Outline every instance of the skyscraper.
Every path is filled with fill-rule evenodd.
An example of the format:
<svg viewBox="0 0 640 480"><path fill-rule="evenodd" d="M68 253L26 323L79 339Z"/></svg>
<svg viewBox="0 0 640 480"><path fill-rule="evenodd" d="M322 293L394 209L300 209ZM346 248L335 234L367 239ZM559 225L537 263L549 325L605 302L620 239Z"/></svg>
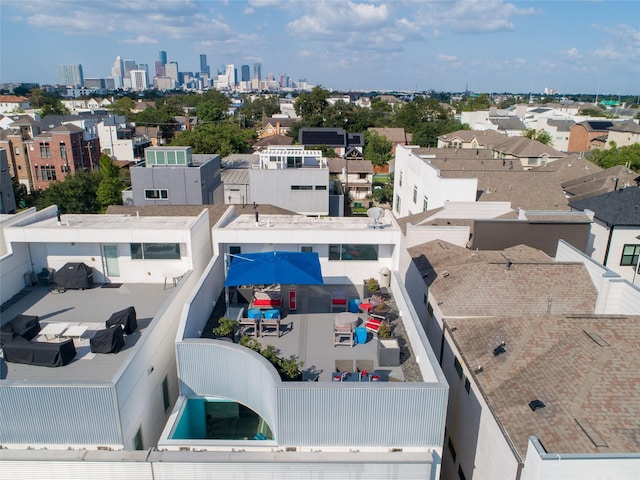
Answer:
<svg viewBox="0 0 640 480"><path fill-rule="evenodd" d="M130 77L130 72L133 70L137 70L138 68L136 63L134 60L126 59L128 60L124 60L123 64L124 66L123 77L126 78Z"/></svg>
<svg viewBox="0 0 640 480"><path fill-rule="evenodd" d="M144 91L147 87L147 72L144 70L131 70L130 74L131 82L131 88L135 91Z"/></svg>
<svg viewBox="0 0 640 480"><path fill-rule="evenodd" d="M246 82L251 80L250 73L250 69L249 65L242 65L241 70L241 81Z"/></svg>
<svg viewBox="0 0 640 480"><path fill-rule="evenodd" d="M60 83L67 86L78 87L82 87L84 84L84 80L82 68L82 65L78 64L63 64L59 65L59 69Z"/></svg>
<svg viewBox="0 0 640 480"><path fill-rule="evenodd" d="M159 59L161 63L162 61L162 65L166 65L167 63L167 52L165 51L160 51L159 54Z"/></svg>
<svg viewBox="0 0 640 480"><path fill-rule="evenodd" d="M207 63L207 58L206 54L200 54L200 71L201 73L205 73L210 76L210 68Z"/></svg>
<svg viewBox="0 0 640 480"><path fill-rule="evenodd" d="M166 76L171 78L176 84L179 84L179 70L178 63L176 62L170 62L164 66L165 68L165 74Z"/></svg>
<svg viewBox="0 0 640 480"><path fill-rule="evenodd" d="M138 64L138 65L137 69L145 71L145 79L148 86L150 77L148 64Z"/></svg>
<svg viewBox="0 0 640 480"><path fill-rule="evenodd" d="M261 81L262 77L261 76L261 63L254 63L253 66L253 79L256 80Z"/></svg>
<svg viewBox="0 0 640 480"><path fill-rule="evenodd" d="M236 73L235 66L232 64L228 64L230 65L226 65L226 69L225 73L228 78L228 84L231 88L232 87L236 85L236 76L235 71Z"/></svg>

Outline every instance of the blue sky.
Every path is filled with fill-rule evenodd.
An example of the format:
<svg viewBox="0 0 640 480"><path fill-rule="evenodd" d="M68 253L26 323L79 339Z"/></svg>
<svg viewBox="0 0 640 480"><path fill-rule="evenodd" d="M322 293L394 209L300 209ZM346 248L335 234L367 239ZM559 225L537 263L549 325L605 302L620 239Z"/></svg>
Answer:
<svg viewBox="0 0 640 480"><path fill-rule="evenodd" d="M478 0L446 1L250 0L246 1L148 0L0 0L0 82L21 82L58 83L58 64L81 63L86 77L107 77L116 56L149 64L151 72L159 50L166 50L170 61L177 61L181 71L199 71L199 54L206 53L213 72L222 65L262 63L262 75L287 73L293 80L305 78L311 83L334 89L361 89L462 91L467 87L475 92L541 92L546 86L564 93L640 94L640 1L526 1Z"/></svg>

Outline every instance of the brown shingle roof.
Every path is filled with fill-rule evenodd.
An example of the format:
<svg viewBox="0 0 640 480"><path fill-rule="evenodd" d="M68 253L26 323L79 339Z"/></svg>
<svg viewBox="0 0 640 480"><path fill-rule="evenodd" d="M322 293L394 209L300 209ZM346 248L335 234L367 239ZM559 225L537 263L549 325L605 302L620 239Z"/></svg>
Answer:
<svg viewBox="0 0 640 480"><path fill-rule="evenodd" d="M567 193L573 196L571 198L572 201L601 194L610 192L617 188L623 188L629 186L636 186L640 178L640 174L621 165L619 165L603 170L598 171L568 181L563 183L562 186Z"/></svg>
<svg viewBox="0 0 640 480"><path fill-rule="evenodd" d="M360 173L373 174L374 172L373 166L371 162L367 160L348 160L340 158L329 158L327 161L330 174L342 174L342 167L347 167L349 173Z"/></svg>
<svg viewBox="0 0 640 480"><path fill-rule="evenodd" d="M381 127L383 128L370 127L367 131L374 132L379 135L384 137L393 143L409 144L412 140L412 133L407 133L403 128L399 128Z"/></svg>
<svg viewBox="0 0 640 480"><path fill-rule="evenodd" d="M567 156L550 162L543 166L535 167L531 170L538 171L554 172L559 181L563 184L566 182L603 170L598 166L586 159L580 157L576 154L571 154Z"/></svg>
<svg viewBox="0 0 640 480"><path fill-rule="evenodd" d="M480 364L484 370L473 377L523 460L526 454L528 437L533 434L542 442L549 453L625 453L638 452L640 448L638 429L640 422L640 370L635 366L640 365L640 317L593 316L564 318L544 315L531 317L515 315L503 318L477 318L447 321L447 327L466 365L473 371ZM528 403L535 399L543 400L546 407L535 411L530 410ZM506 352L498 356L493 356L493 349L504 340Z"/></svg>
<svg viewBox="0 0 640 480"><path fill-rule="evenodd" d="M554 262L541 251L521 245L500 251L473 251L442 241L433 241L407 249L429 288L430 294L437 301L445 317L460 316L486 316L531 315L545 314L549 308L548 300L552 300L551 311L555 314L575 313L590 314L594 311L597 293L583 263Z"/></svg>

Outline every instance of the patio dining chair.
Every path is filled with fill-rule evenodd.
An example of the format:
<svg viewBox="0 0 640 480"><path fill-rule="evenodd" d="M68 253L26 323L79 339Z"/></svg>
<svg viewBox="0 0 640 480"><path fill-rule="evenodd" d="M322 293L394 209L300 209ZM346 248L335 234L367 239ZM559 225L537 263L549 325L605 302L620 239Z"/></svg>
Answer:
<svg viewBox="0 0 640 480"><path fill-rule="evenodd" d="M281 332L280 331L280 316L273 318L262 318L259 324L259 328L260 336L274 335L280 337Z"/></svg>
<svg viewBox="0 0 640 480"><path fill-rule="evenodd" d="M341 360L335 360L335 371L338 372L353 372L354 370L354 360L350 360L348 359L344 360L340 359Z"/></svg>
<svg viewBox="0 0 640 480"><path fill-rule="evenodd" d="M341 291L333 291L331 298L331 312L338 311L348 311L348 302L347 297L345 292Z"/></svg>
<svg viewBox="0 0 640 480"><path fill-rule="evenodd" d="M354 343L354 331L352 326L342 326L334 326L334 346L343 345L348 345L353 347Z"/></svg>

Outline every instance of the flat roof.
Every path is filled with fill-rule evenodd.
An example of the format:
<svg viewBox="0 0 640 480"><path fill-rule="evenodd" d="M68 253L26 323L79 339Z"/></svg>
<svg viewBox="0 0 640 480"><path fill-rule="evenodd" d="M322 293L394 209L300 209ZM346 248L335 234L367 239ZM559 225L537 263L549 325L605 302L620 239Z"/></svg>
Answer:
<svg viewBox="0 0 640 480"><path fill-rule="evenodd" d="M63 293L58 293L50 287L38 285L23 290L23 296L1 314L3 323L21 314L38 316L42 328L51 323L66 323L71 326L80 324L89 328L81 338L74 340L77 355L69 365L53 368L21 364L2 361L3 367L0 371L0 383L15 382L23 385L25 381L35 383L65 382L69 383L82 382L110 382L114 376L131 357L138 341L152 326L152 320L174 289L173 285L153 284L123 284L118 287L105 288L99 283L92 288L83 290L67 290ZM105 329L105 322L113 313L134 305L137 314L138 330L133 334L124 336L125 346L118 354L91 354L89 340L97 330ZM42 335L31 341L54 341Z"/></svg>
<svg viewBox="0 0 640 480"><path fill-rule="evenodd" d="M280 229L285 230L299 229L312 230L362 230L367 228L373 224L373 220L367 217L325 217L319 218L300 215L289 215L263 214L258 206L259 218L259 223L261 227L276 230ZM243 230L250 229L255 230L255 215L245 215L237 216L224 227L225 230ZM390 220L391 214L383 216L379 221L385 227L377 230L384 231L399 228Z"/></svg>
<svg viewBox="0 0 640 480"><path fill-rule="evenodd" d="M549 453L637 453L640 449L640 437L637 432L640 421L640 371L637 367L640 363L640 316L593 315L541 316L514 316L498 318L473 318L445 321L448 331L475 381L522 458L526 455L529 435L535 435ZM546 406L533 411L528 404L537 398ZM505 353L495 356L492 350L505 341ZM478 365L482 365L482 373L472 373Z"/></svg>
<svg viewBox="0 0 640 480"><path fill-rule="evenodd" d="M131 229L142 230L146 229L183 230L188 230L195 220L194 216L157 216L153 217L149 216L138 215L134 214L110 214L106 215L100 214L62 214L60 225L58 223L56 217L48 218L24 225L19 228L28 229L94 229L106 230L123 229Z"/></svg>

